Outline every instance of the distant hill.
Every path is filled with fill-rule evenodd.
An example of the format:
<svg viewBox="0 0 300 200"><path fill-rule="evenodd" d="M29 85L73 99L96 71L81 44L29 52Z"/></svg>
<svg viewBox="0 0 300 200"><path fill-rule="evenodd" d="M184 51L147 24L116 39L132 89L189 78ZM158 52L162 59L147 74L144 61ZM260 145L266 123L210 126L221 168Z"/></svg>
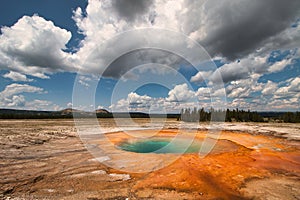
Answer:
<svg viewBox="0 0 300 200"><path fill-rule="evenodd" d="M263 117L273 118L277 118L285 114L287 112L259 112L257 113Z"/></svg>
<svg viewBox="0 0 300 200"><path fill-rule="evenodd" d="M75 112L79 112L79 110L70 108L65 108L67 109L64 109L58 112L61 112L63 114L67 114Z"/></svg>
<svg viewBox="0 0 300 200"><path fill-rule="evenodd" d="M61 115L57 112L51 111L43 111L25 110L5 109L0 109L0 118L3 119L18 119L35 118L48 118Z"/></svg>
<svg viewBox="0 0 300 200"><path fill-rule="evenodd" d="M26 110L6 109L0 109L0 119L42 119L61 118L73 118L73 114L76 114L76 116L83 117L90 117L94 116L95 113L78 110L70 108L69 108L58 111L44 111Z"/></svg>
<svg viewBox="0 0 300 200"><path fill-rule="evenodd" d="M96 114L100 113L105 114L111 113L105 109L98 109L94 111L96 112Z"/></svg>
<svg viewBox="0 0 300 200"><path fill-rule="evenodd" d="M0 109L0 119L44 119L67 118L71 118L75 117L90 118L95 117L95 115L99 118L111 118L115 117L122 118L129 118L127 117L136 118L149 118L150 116L149 114L140 112L133 112L127 113L123 112L113 113L110 112L105 109L98 109L93 112L89 112L71 108L67 108L59 111L43 111L27 110L5 109ZM168 119L169 118L178 118L180 114L167 114ZM165 117L165 115L159 114L151 114L151 117Z"/></svg>

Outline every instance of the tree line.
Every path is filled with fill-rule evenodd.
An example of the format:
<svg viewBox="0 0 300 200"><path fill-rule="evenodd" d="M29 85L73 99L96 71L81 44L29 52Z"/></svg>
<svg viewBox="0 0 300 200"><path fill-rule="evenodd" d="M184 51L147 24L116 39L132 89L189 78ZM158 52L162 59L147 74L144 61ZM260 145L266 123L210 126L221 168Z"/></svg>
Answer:
<svg viewBox="0 0 300 200"><path fill-rule="evenodd" d="M112 118L116 117L123 118L166 118L176 118L179 120L190 122L205 121L223 121L230 122L234 121L241 122L267 122L271 121L291 123L300 123L300 112L253 112L249 110L246 111L238 109L228 110L216 110L212 108L206 110L203 108L199 109L195 108L187 108L181 110L180 114L151 114L135 112L125 113L96 113L96 118ZM74 113L76 117L87 118L91 118L95 117L95 113L89 112L71 113L63 113L60 111L32 111L24 110L4 109L0 109L0 119L50 119L69 118L73 118Z"/></svg>
<svg viewBox="0 0 300 200"><path fill-rule="evenodd" d="M300 123L300 112L287 112L285 113L278 118L278 119L284 121L282 122L293 123Z"/></svg>
<svg viewBox="0 0 300 200"><path fill-rule="evenodd" d="M270 116L269 117L270 113L264 117L265 113L251 112L253 111L247 110L248 111L238 109L228 110L230 109L224 110L216 110L212 108L206 111L204 108L199 109L195 108L191 109L192 108L181 109L180 120L188 122L196 122L201 121L199 122L212 121L221 121L230 122L234 121L239 122L266 122L274 120L278 122L295 123L300 123L300 112L282 112L279 114L275 114Z"/></svg>

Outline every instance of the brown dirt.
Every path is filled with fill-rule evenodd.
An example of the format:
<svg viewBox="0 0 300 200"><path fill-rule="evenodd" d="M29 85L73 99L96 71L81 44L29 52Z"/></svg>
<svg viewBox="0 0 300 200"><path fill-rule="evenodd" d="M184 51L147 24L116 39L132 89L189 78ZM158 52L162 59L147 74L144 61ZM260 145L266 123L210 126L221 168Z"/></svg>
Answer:
<svg viewBox="0 0 300 200"><path fill-rule="evenodd" d="M87 199L91 200L102 199L231 199L297 199L300 195L300 158L299 141L292 141L268 135L223 131L212 153L202 159L196 154L185 154L170 164L156 171L140 173L124 172L109 167L95 160L93 156L87 151L78 136L72 120L7 120L0 122L0 199ZM106 134L110 141L116 144L131 137L119 131L119 133ZM156 136L165 136L172 137L179 132L175 129L168 129L157 132ZM123 159L139 159L136 153L126 152L121 157L128 156ZM167 159L172 156L149 154L149 158ZM206 131L197 131L196 138L200 140L205 139ZM131 131L131 134L153 134L151 130L145 131ZM137 170L147 164L139 162L135 166ZM182 130L180 134L186 134Z"/></svg>

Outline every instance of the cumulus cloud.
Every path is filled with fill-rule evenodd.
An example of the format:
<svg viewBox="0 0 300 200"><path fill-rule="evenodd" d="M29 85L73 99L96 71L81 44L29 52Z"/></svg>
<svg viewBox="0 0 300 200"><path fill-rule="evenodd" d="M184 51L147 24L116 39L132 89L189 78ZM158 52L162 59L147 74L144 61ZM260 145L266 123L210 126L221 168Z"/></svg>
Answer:
<svg viewBox="0 0 300 200"><path fill-rule="evenodd" d="M262 111L266 110L267 111L272 110L297 109L298 103L300 99L300 95L299 91L300 85L300 77L292 78L279 84L271 81L270 80L265 83L259 82L260 74L252 74L249 78L233 81L224 88L216 88L200 87L196 92L188 88L187 84L183 84L175 85L169 92L167 97L154 98L146 95L140 95L136 93L129 93L127 98L119 100L119 101L111 105L110 109L113 111L137 111L148 112L155 109L158 113L165 109L169 112L179 112L181 108L196 107L203 107L207 108L212 107L219 109L224 109L228 108L233 109L237 108L244 109L248 109ZM258 99L256 96L260 95ZM226 98L226 93L227 95L227 101Z"/></svg>
<svg viewBox="0 0 300 200"><path fill-rule="evenodd" d="M253 76L253 75L258 76L262 76L265 74L279 72L283 70L286 67L293 64L293 62L296 58L295 56L291 55L286 58L281 59L283 60L278 60L273 63L269 63L268 59L270 55L269 54L260 56L258 54L254 53L242 59L224 64L212 73L206 73L202 75L207 77L206 79L212 83L216 84L223 83L229 83L236 80L247 79ZM199 74L194 75L191 80L198 80L195 78L199 78ZM221 74L222 79L219 78ZM199 79L200 82L204 80ZM201 76L202 72L199 72Z"/></svg>
<svg viewBox="0 0 300 200"><path fill-rule="evenodd" d="M226 97L232 98L228 103L228 108L233 108L248 109L262 111L270 111L279 110L284 111L291 110L295 110L299 109L300 93L299 94L300 82L300 78L296 77L297 78L292 78L282 82L278 83L269 80L265 83L259 83L257 79L254 78L246 80L237 81L226 87L226 89L228 96ZM258 93L262 95L258 97L254 95L254 93Z"/></svg>
<svg viewBox="0 0 300 200"><path fill-rule="evenodd" d="M48 110L54 111L58 111L63 109L64 108L50 101L46 100L34 99L36 100L26 102L24 107L26 107L26 109L33 110L43 110L50 111Z"/></svg>
<svg viewBox="0 0 300 200"><path fill-rule="evenodd" d="M235 99L236 98L242 99L253 98L253 93L258 92L262 90L262 83L258 83L258 80L260 76L259 74L252 74L251 76L246 79L239 80L235 81L231 81L231 83L224 89L226 89L227 97Z"/></svg>
<svg viewBox="0 0 300 200"><path fill-rule="evenodd" d="M154 99L149 96L145 95L140 95L136 93L132 92L128 94L127 99L123 99L119 100L116 104L112 104L109 108L113 110L111 111L148 111L150 107L154 105L155 104Z"/></svg>
<svg viewBox="0 0 300 200"><path fill-rule="evenodd" d="M135 93L132 93L132 92L128 94L128 100L127 98L129 105L130 108L135 108L142 107L149 108L151 105L152 98L146 95L141 96Z"/></svg>
<svg viewBox="0 0 300 200"><path fill-rule="evenodd" d="M68 102L67 105L68 108L72 108L73 106L74 105L70 102Z"/></svg>
<svg viewBox="0 0 300 200"><path fill-rule="evenodd" d="M13 83L14 84L7 85L3 91L1 93L0 91L1 97L10 97L16 94L25 93L41 93L45 92L42 88L25 84L21 84Z"/></svg>
<svg viewBox="0 0 300 200"><path fill-rule="evenodd" d="M172 102L186 102L194 98L195 96L195 92L189 89L187 84L185 82L184 84L178 85L176 85L173 89L169 91L168 96L166 99L167 101Z"/></svg>
<svg viewBox="0 0 300 200"><path fill-rule="evenodd" d="M14 81L30 82L34 80L32 79L28 79L26 75L16 72L12 71L9 72L3 75L4 78L8 78Z"/></svg>
<svg viewBox="0 0 300 200"><path fill-rule="evenodd" d="M146 95L141 95L134 93L129 93L126 99L121 99L118 101L112 104L109 108L112 112L126 112L135 111L149 113L153 112L158 113L163 113L164 111L168 113L172 112L176 112L182 108L186 108L187 104L188 103L169 102L164 99L166 98L156 98L150 97ZM191 106L193 105L188 105Z"/></svg>
<svg viewBox="0 0 300 200"><path fill-rule="evenodd" d="M249 56L237 61L232 62L228 63L225 64L212 73L212 75L207 79L210 81L214 83L220 83L221 80L223 84L224 83L227 83L233 81L242 79L249 78L251 74L256 73L262 73L266 71L267 69L266 63L267 61L267 56L263 57L261 57L254 55L249 55ZM218 77L221 75L222 76L222 80Z"/></svg>
<svg viewBox="0 0 300 200"><path fill-rule="evenodd" d="M44 89L38 87L25 84L21 84L13 83L14 84L7 85L4 90L0 92L0 106L3 107L21 108L24 107L28 108L27 105L28 105L23 94L26 93L38 93L40 94L45 93ZM38 105L37 103L36 107Z"/></svg>
<svg viewBox="0 0 300 200"><path fill-rule="evenodd" d="M253 74L247 79L232 81L225 88L216 88L200 87L197 91L193 91L188 88L186 84L180 84L171 89L168 96L164 98L156 98L145 95L140 95L136 93L129 93L127 98L120 100L111 106L112 111L137 111L148 112L151 110L155 110L159 112L166 110L169 112L179 112L181 108L203 107L207 108L211 107L222 109L228 108L233 109L239 108L242 109L248 109L261 111L280 110L298 109L300 97L299 87L300 89L300 78L297 77L289 79L280 83L276 83L269 80L265 83L259 82L260 74ZM226 91L228 100L226 103L225 95ZM260 98L256 98L258 94Z"/></svg>
<svg viewBox="0 0 300 200"><path fill-rule="evenodd" d="M26 102L25 99L26 98L22 95L15 95L11 97L11 99L6 98L4 101L6 102L2 102L2 104L7 106L10 107L24 107Z"/></svg>
<svg viewBox="0 0 300 200"><path fill-rule="evenodd" d="M63 108L58 105L52 102L47 100L35 99L30 101L26 100L25 95L26 93L30 93L43 94L47 92L42 88L26 84L22 84L12 83L14 84L7 85L4 90L0 92L0 107L9 108L19 109L38 110L60 110Z"/></svg>
<svg viewBox="0 0 300 200"><path fill-rule="evenodd" d="M296 78L292 78L287 80L282 84L285 84L285 86L283 86L277 89L274 94L274 98L278 99L279 98L291 98L299 96L300 88L300 78L298 77L294 77Z"/></svg>
<svg viewBox="0 0 300 200"><path fill-rule="evenodd" d="M270 95L274 94L274 93L278 88L277 84L269 80L268 80L266 84L263 86L263 90L260 92L264 95Z"/></svg>
<svg viewBox="0 0 300 200"><path fill-rule="evenodd" d="M45 20L44 18L35 15L33 16L24 16L17 21L12 27L2 27L1 30L2 34L0 36L0 68L41 78L48 78L45 74L60 71L70 71L74 70L71 63L71 55L63 51L66 47L65 46L71 37L71 33L54 25L53 22Z"/></svg>
<svg viewBox="0 0 300 200"><path fill-rule="evenodd" d="M270 66L268 70L270 72L277 72L282 70L286 67L292 63L292 59L286 59L279 61Z"/></svg>
<svg viewBox="0 0 300 200"><path fill-rule="evenodd" d="M85 12L80 8L76 9L73 17L81 33L85 34L85 38L81 43L81 47L76 54L77 57L80 62L80 67L81 72L102 74L104 72L103 76L115 78L120 78L122 74L136 66L144 64L153 63L165 64L178 70L178 65L186 62L182 57L185 53L195 60L200 60L209 59L205 51L202 51L205 55L200 55L191 48L188 48L188 43L185 36L171 31L173 30L178 31L180 23L176 17L182 8L182 1L156 1L149 6L151 9L143 11L142 16L148 16L148 19L138 20L129 22L120 17L112 11L115 5L113 1L106 1L90 0ZM152 27L155 29L143 29ZM174 55L174 51L180 55ZM188 49L190 52L184 52ZM166 28L172 29L167 31ZM155 16L154 20L151 16Z"/></svg>
<svg viewBox="0 0 300 200"><path fill-rule="evenodd" d="M206 80L208 80L206 79L212 75L212 71L199 71L196 75L192 76L190 80L192 82L202 82Z"/></svg>
<svg viewBox="0 0 300 200"><path fill-rule="evenodd" d="M196 97L197 96L199 100L209 100L211 97L212 93L210 88L206 87L199 87L196 93Z"/></svg>
<svg viewBox="0 0 300 200"><path fill-rule="evenodd" d="M289 91L294 92L300 92L300 77L298 77L288 80L289 84L290 82L289 87Z"/></svg>
<svg viewBox="0 0 300 200"><path fill-rule="evenodd" d="M160 112L164 110L170 112L176 112L182 108L190 107L194 107L197 100L195 97L195 92L189 89L186 83L178 85L175 85L174 88L169 91L168 96L164 98L162 97L157 98L151 97L147 95L140 95L134 92L129 93L126 99L125 98L121 99L117 102L111 105L110 108L113 111L137 111L150 112L150 110Z"/></svg>
<svg viewBox="0 0 300 200"><path fill-rule="evenodd" d="M225 101L214 97L224 97L225 93L224 89L203 88L199 88L197 91L193 91L188 88L187 84L183 84L175 85L169 92L168 96L164 98L162 97L155 98L147 95L140 95L134 92L128 93L127 98L123 98L112 104L109 108L114 112L121 111L125 112L132 111L137 111L149 113L152 112L160 113L164 112L169 113L178 113L182 108L186 108L203 107L208 108L212 106L216 108L224 109L225 105Z"/></svg>
<svg viewBox="0 0 300 200"><path fill-rule="evenodd" d="M278 90L276 90L274 94L269 100L267 105L274 110L282 110L284 111L289 110L294 111L299 109L300 95L299 89L300 87L300 79L296 78L293 78L286 81L285 82L287 85L283 87L278 88Z"/></svg>

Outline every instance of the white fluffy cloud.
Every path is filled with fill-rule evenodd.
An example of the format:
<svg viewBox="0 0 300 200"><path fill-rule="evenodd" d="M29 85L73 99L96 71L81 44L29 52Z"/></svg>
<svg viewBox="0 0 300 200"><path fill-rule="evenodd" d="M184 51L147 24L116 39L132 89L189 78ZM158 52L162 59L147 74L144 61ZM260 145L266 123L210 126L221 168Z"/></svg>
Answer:
<svg viewBox="0 0 300 200"><path fill-rule="evenodd" d="M233 99L228 102L228 108L235 108L248 109L261 111L265 111L284 110L282 111L291 110L299 110L300 94L300 78L296 77L297 78L292 78L282 82L278 83L273 82L269 80L267 83L259 83L253 79L249 79L248 82L244 80L235 87L233 83L226 88L228 95L228 97ZM255 96L252 94L256 92L261 93L261 95Z"/></svg>
<svg viewBox="0 0 300 200"><path fill-rule="evenodd" d="M252 93L258 92L262 90L262 84L257 82L260 76L261 75L256 74L252 74L251 76L246 79L239 80L235 81L231 81L230 83L226 88L227 96L230 98L250 98L252 97Z"/></svg>
<svg viewBox="0 0 300 200"><path fill-rule="evenodd" d="M206 108L213 107L219 109L223 109L227 108L233 109L237 108L264 111L280 109L278 110L289 109L298 109L300 98L300 78L297 77L289 79L281 83L276 83L269 80L265 83L259 82L260 74L252 74L247 79L243 79L232 81L223 88L217 88L201 87L196 91L189 89L186 83L177 85L169 91L168 96L164 98L155 98L145 95L142 96L136 93L129 93L127 98L120 100L111 106L112 111L136 111L149 112L149 110L155 110L159 111L166 110L170 112L178 112L181 108L194 107L202 107ZM227 101L226 98L226 93L227 95Z"/></svg>
<svg viewBox="0 0 300 200"><path fill-rule="evenodd" d="M300 88L300 78L298 77L294 78L292 78L285 81L286 86L283 86L279 88L275 91L274 96L276 98L282 98L286 97L287 98L291 98L299 96Z"/></svg>
<svg viewBox="0 0 300 200"><path fill-rule="evenodd" d="M30 82L34 80L32 79L28 79L26 75L16 72L12 71L9 72L3 75L4 78L8 78L14 81Z"/></svg>
<svg viewBox="0 0 300 200"><path fill-rule="evenodd" d="M47 92L43 89L39 87L33 86L26 84L22 84L12 83L14 84L7 85L4 90L0 92L0 107L9 108L19 109L40 110L61 110L62 108L54 103L50 101L44 100L36 99L29 101L28 102L23 94L30 93L43 94Z"/></svg>
<svg viewBox="0 0 300 200"><path fill-rule="evenodd" d="M210 88L206 87L199 87L196 93L196 95L199 99L200 100L209 100L211 96L212 93Z"/></svg>
<svg viewBox="0 0 300 200"><path fill-rule="evenodd" d="M14 84L7 85L4 90L0 92L0 106L3 107L24 107L26 103L25 97L21 94L26 93L43 93L44 91L43 89L38 87L32 86L25 84L18 84L14 83Z"/></svg>
<svg viewBox="0 0 300 200"><path fill-rule="evenodd" d="M192 82L202 82L206 80L211 76L213 72L211 71L199 71L196 75L192 76L190 80Z"/></svg>
<svg viewBox="0 0 300 200"><path fill-rule="evenodd" d="M84 13L80 7L74 11L74 19L81 33L85 34L85 38L81 43L81 47L75 55L78 59L81 72L92 73L103 73L107 66L112 63L113 66L105 72L104 76L116 78L120 78L122 73L124 73L137 65L146 64L153 62L157 62L163 64L168 64L172 66L178 61L178 57L162 51L170 47L181 49L183 44L181 40L176 40L176 38L164 37L157 31L156 35L149 31L144 31L139 34L138 32L129 32L133 30L150 27L157 28L168 28L167 24L179 23L176 19L176 12L181 9L181 1L155 1L155 3L140 3L143 1L126 1L126 8L119 9L119 6L124 4L122 2L118 3L114 1L106 1L90 0ZM133 49L143 47L148 48L154 41L160 44L162 50L158 52L141 50L141 52L126 52ZM143 7L142 12L135 9L137 5ZM118 34L126 33L123 37ZM112 62L119 58L120 61ZM122 13L125 9L127 14ZM178 31L178 28L171 28ZM133 9L130 14L130 9ZM128 18L132 19L129 22Z"/></svg>
<svg viewBox="0 0 300 200"><path fill-rule="evenodd" d="M189 89L187 84L185 82L184 84L178 85L176 85L173 89L169 91L168 95L169 95L166 99L166 101L173 102L186 102L193 99L195 96L195 92Z"/></svg>
<svg viewBox="0 0 300 200"><path fill-rule="evenodd" d="M117 102L111 105L109 108L112 112L122 112L135 111L149 113L166 113L177 112L182 108L191 107L195 106L193 102L170 102L165 100L167 99L163 98L156 98L150 97L146 95L141 95L134 93L130 93L126 99L121 99Z"/></svg>
<svg viewBox="0 0 300 200"><path fill-rule="evenodd" d="M299 93L300 91L300 77L298 77L288 80L289 84L289 91L292 92Z"/></svg>
<svg viewBox="0 0 300 200"><path fill-rule="evenodd" d="M111 105L110 108L113 111L137 111L148 112L155 111L159 113L164 111L169 112L177 112L184 108L203 107L208 108L212 106L216 108L225 108L225 102L219 99L225 96L225 92L223 88L218 89L208 88L200 88L196 91L191 90L186 83L183 84L175 85L169 92L167 97L163 98L164 97L156 98L145 95L140 95L136 93L132 92L128 94L127 98L120 99L119 101Z"/></svg>
<svg viewBox="0 0 300 200"><path fill-rule="evenodd" d="M71 60L72 60L72 56L68 53L64 52L65 46L71 37L71 33L54 25L53 22L45 20L44 18L35 15L31 17L25 15L17 21L12 27L2 27L1 30L2 34L0 36L0 68L9 70L41 78L47 78L46 72L47 73L62 71L74 71Z"/></svg>
<svg viewBox="0 0 300 200"><path fill-rule="evenodd" d="M73 106L74 105L70 102L67 103L67 108L72 108Z"/></svg>
<svg viewBox="0 0 300 200"><path fill-rule="evenodd" d="M64 109L64 108L50 101L45 100L35 99L36 100L26 102L24 107L27 109L32 110L43 110L58 111Z"/></svg>
<svg viewBox="0 0 300 200"><path fill-rule="evenodd" d="M237 80L248 78L253 74L255 73L259 73L261 74L267 70L267 60L267 56L261 57L253 54L240 60L232 62L225 64L219 68L208 78L211 82L215 83L219 83L220 79L218 78L220 73L221 75L223 80L220 80L226 83Z"/></svg>
<svg viewBox="0 0 300 200"><path fill-rule="evenodd" d="M119 100L116 104L112 104L109 108L113 111L147 111L149 110L152 105L153 107L155 103L155 99L150 97L146 95L140 95L136 93L132 92L128 94L127 99L123 99Z"/></svg>
<svg viewBox="0 0 300 200"><path fill-rule="evenodd" d="M266 74L280 72L289 65L293 65L293 61L298 58L294 52L294 55L290 55L282 60L275 61L274 63L270 63L268 60L270 56L269 54L264 55L260 57L257 52L237 61L226 63L214 71L200 71L195 75L191 77L191 82L200 82L207 81L209 85L218 84L225 84L233 82L231 81L246 80L255 77L257 81L257 79L262 76Z"/></svg>
<svg viewBox="0 0 300 200"><path fill-rule="evenodd" d="M277 84L269 80L268 80L266 84L264 86L263 90L260 92L264 95L270 95L274 94L274 93L278 88Z"/></svg>
<svg viewBox="0 0 300 200"><path fill-rule="evenodd" d="M286 67L292 63L292 59L286 59L279 61L270 66L268 70L270 72L277 72L282 70Z"/></svg>
<svg viewBox="0 0 300 200"><path fill-rule="evenodd" d="M13 96L14 95L22 93L41 93L45 92L42 88L29 85L25 84L21 84L13 83L14 84L7 85L3 91L1 92L0 93L2 98L8 98Z"/></svg>
<svg viewBox="0 0 300 200"><path fill-rule="evenodd" d="M299 109L300 93L295 93L292 95L287 94L286 96L283 96L284 93L280 93L282 94L275 94L274 97L269 100L268 104L268 108L264 105L263 104L264 108L261 109L263 110L267 109L271 110L289 110L294 111ZM281 90L278 90L278 92L284 92L286 91Z"/></svg>

